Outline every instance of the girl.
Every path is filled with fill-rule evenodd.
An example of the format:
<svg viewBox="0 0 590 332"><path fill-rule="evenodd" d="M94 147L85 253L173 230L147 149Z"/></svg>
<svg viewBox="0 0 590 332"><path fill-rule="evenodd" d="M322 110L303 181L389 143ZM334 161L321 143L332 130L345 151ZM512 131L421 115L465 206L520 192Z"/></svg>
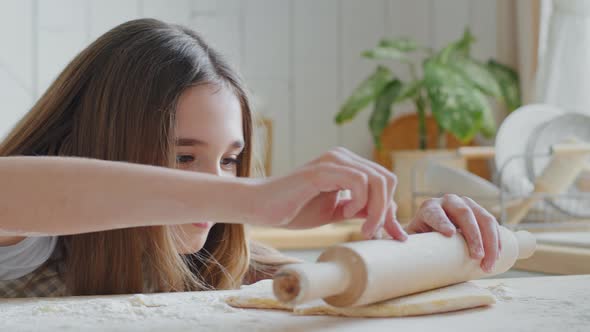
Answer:
<svg viewBox="0 0 590 332"><path fill-rule="evenodd" d="M403 241L408 236L396 220L393 199L396 178L388 171L343 149L334 149L283 178L249 179L252 160L252 117L246 93L238 77L221 58L192 30L151 19L142 19L125 23L109 31L80 53L66 68L0 146L0 226L0 297L55 296L180 291L232 288L267 277L280 265L295 261L273 250L247 241L243 224L307 228L353 217L366 218L363 233L370 238L383 227L392 238ZM499 249L497 222L471 199L448 195L425 203L406 230L411 233L436 230L450 236L459 228L465 236L474 259L480 259L483 270L491 270ZM352 200L340 200L337 193L343 189L351 189Z"/></svg>

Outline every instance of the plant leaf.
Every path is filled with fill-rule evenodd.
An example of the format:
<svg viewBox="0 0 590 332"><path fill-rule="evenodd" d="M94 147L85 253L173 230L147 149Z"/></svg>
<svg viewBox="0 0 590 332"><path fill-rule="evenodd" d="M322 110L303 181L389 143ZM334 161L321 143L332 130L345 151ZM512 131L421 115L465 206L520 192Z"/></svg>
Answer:
<svg viewBox="0 0 590 332"><path fill-rule="evenodd" d="M464 57L456 57L450 60L449 59L449 64L456 70L464 75L466 79L470 81L470 82L484 93L490 96L501 98L502 96L502 91L495 77L490 71L487 66L473 59Z"/></svg>
<svg viewBox="0 0 590 332"><path fill-rule="evenodd" d="M510 112L521 106L521 94L518 74L512 69L493 60L488 60L487 66L490 72L495 78L502 92L502 100Z"/></svg>
<svg viewBox="0 0 590 332"><path fill-rule="evenodd" d="M400 37L393 39L383 39L380 41L379 46L388 48L392 48L402 52L410 52L414 51L418 49L417 43L413 40L407 37Z"/></svg>
<svg viewBox="0 0 590 332"><path fill-rule="evenodd" d="M481 134L486 138L492 138L496 133L497 128L493 110L489 103L488 99L484 97L482 104L486 106L482 109L483 113L481 129Z"/></svg>
<svg viewBox="0 0 590 332"><path fill-rule="evenodd" d="M341 124L351 120L356 116L356 114L369 105L393 78L393 74L386 66L379 65L374 73L373 73L358 85L354 92L349 96L337 115L336 114L335 121L337 124Z"/></svg>
<svg viewBox="0 0 590 332"><path fill-rule="evenodd" d="M475 37L470 32L469 28L466 28L463 35L461 39L451 43L439 52L437 56L438 60L443 63L447 63L451 59L458 56L465 57L469 57L471 49L471 45L476 41Z"/></svg>
<svg viewBox="0 0 590 332"><path fill-rule="evenodd" d="M471 45L476 42L476 39L474 35L473 35L468 27L466 27L463 34L462 38L458 41L456 47L456 51L465 56L469 56L470 54L471 49Z"/></svg>
<svg viewBox="0 0 590 332"><path fill-rule="evenodd" d="M431 109L434 116L440 126L447 131L451 133L462 142L468 142L481 130L485 123L485 128L487 133L491 132L492 127L486 112L491 112L489 103L481 91L476 88L459 72L451 66L443 64L434 60L426 61L424 68L425 84L431 103Z"/></svg>
<svg viewBox="0 0 590 332"><path fill-rule="evenodd" d="M418 96L422 87L423 87L423 81L421 80L414 80L414 81L407 83L402 83L401 91L400 92L394 103L400 103L408 99L412 99Z"/></svg>
<svg viewBox="0 0 590 332"><path fill-rule="evenodd" d="M380 46L376 46L375 48L362 52L362 56L368 58L373 59L396 60L400 61L405 63L410 61L410 59L404 51L401 51L395 48Z"/></svg>
<svg viewBox="0 0 590 332"><path fill-rule="evenodd" d="M369 125L375 144L379 150L381 148L381 144L380 137L390 118L392 109L392 105L402 90L402 83L396 79L386 86L379 95L376 100L374 108L369 121Z"/></svg>

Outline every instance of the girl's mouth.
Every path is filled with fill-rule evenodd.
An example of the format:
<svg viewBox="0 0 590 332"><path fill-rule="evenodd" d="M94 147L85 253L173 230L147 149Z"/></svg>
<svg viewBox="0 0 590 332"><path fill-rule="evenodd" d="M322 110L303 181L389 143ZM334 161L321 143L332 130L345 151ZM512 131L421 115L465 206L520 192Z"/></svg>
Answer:
<svg viewBox="0 0 590 332"><path fill-rule="evenodd" d="M192 225L198 228L206 229L207 228L211 227L212 222L201 222L197 223L192 223Z"/></svg>

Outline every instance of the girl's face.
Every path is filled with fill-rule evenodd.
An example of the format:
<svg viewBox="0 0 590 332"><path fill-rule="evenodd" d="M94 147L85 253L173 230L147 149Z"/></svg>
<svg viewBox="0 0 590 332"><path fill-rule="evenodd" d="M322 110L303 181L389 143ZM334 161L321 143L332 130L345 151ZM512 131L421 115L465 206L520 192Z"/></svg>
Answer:
<svg viewBox="0 0 590 332"><path fill-rule="evenodd" d="M200 85L188 89L180 96L177 107L176 118L176 168L183 170L208 173L220 176L233 177L237 176L238 158L245 145L242 124L242 112L240 102L234 93L226 86ZM180 241L181 254L195 253L203 247L213 223L206 220L194 220L193 224L178 225L173 227Z"/></svg>

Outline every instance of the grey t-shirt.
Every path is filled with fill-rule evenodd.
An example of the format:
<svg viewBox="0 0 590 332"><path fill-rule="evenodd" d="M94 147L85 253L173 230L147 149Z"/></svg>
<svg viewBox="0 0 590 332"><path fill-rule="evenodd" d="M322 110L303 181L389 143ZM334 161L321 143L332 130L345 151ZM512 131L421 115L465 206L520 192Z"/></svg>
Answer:
<svg viewBox="0 0 590 332"><path fill-rule="evenodd" d="M15 280L32 272L46 262L52 254L55 248L58 238L57 236L50 237L28 237L15 245L7 246L0 246L0 280Z"/></svg>

